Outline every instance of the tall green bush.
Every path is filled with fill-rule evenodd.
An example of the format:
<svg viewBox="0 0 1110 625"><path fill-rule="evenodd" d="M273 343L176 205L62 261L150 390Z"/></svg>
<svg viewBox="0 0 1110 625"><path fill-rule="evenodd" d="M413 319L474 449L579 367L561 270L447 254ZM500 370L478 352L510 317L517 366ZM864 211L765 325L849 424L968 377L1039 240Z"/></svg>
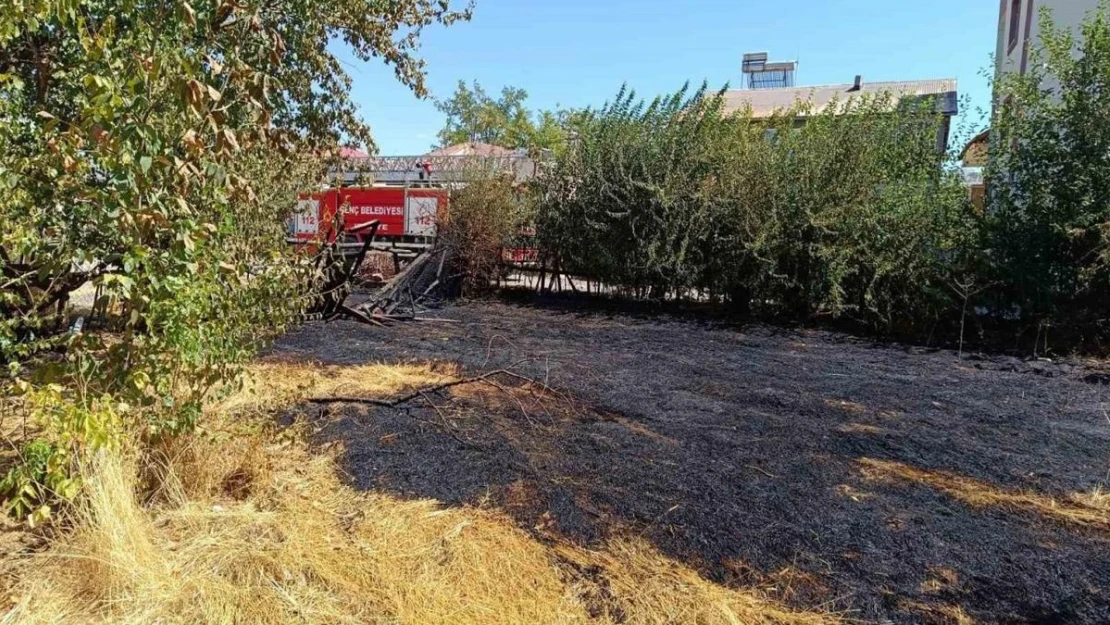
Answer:
<svg viewBox="0 0 1110 625"><path fill-rule="evenodd" d="M755 120L747 111L726 114L722 95L703 88L691 93L688 89L646 103L623 89L612 103L580 116L571 150L560 157L543 179L543 195L537 233L545 256L566 271L593 278L631 293L661 298L694 296L806 319L820 316L847 317L882 328L931 321L954 304L948 284L976 234L959 176L944 167L945 156L936 147L941 120L932 101L896 103L892 96L851 98L816 111L804 101L768 120Z"/></svg>
<svg viewBox="0 0 1110 625"><path fill-rule="evenodd" d="M449 207L446 218L439 226L439 237L443 245L451 250L452 260L451 271L460 275L463 295L474 296L487 294L507 268L502 256L504 249L510 248L524 226L531 223L533 210L532 195L524 188L517 185L511 175L475 167L469 174L467 184L451 191Z"/></svg>
<svg viewBox="0 0 1110 625"><path fill-rule="evenodd" d="M990 147L989 188L989 250L999 289L998 307L1031 323L1055 322L1064 325L1103 321L1110 312L1110 125L1110 4L1102 2L1077 32L1055 26L1050 11L1041 12L1041 42L1032 48L1027 72L1006 74L996 85L997 107Z"/></svg>

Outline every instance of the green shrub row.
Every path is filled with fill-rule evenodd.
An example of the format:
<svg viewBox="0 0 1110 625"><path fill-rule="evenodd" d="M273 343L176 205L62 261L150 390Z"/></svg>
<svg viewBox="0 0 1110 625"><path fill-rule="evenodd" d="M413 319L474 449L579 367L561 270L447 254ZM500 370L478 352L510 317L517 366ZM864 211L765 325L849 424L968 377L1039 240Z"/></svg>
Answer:
<svg viewBox="0 0 1110 625"><path fill-rule="evenodd" d="M1050 12L1042 11L1042 42L1031 51L1030 72L1004 75L995 85L996 108L990 141L986 207L973 207L954 158L938 149L938 131L944 122L931 100L888 95L849 97L818 110L803 101L769 119L756 119L747 111L726 113L723 93L686 90L645 103L623 89L609 105L577 115L571 147L555 161L539 183L538 240L548 267L594 280L632 296L707 300L790 320L844 319L890 334L961 328L970 319L978 329L1017 331L1019 345L1055 326L1070 344L1103 347L1110 304L1110 4L1104 1L1077 32L1054 27Z"/></svg>
<svg viewBox="0 0 1110 625"><path fill-rule="evenodd" d="M649 297L703 299L802 318L821 316L849 317L882 329L933 318L952 305L950 282L957 278L976 235L976 225L959 174L944 167L944 154L938 151L939 118L933 101L899 102L891 96L851 98L818 111L804 102L767 120L755 120L748 112L726 113L723 96L702 89L644 103L623 90L613 103L581 117L572 148L553 165L541 182L542 200L537 219L539 241L545 257L564 271Z"/></svg>

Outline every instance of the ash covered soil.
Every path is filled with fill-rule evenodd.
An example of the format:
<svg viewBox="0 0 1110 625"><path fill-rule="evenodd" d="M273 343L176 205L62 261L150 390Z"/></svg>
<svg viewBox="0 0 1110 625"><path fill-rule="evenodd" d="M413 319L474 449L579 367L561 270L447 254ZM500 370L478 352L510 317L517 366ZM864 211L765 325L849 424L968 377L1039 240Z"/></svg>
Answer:
<svg viewBox="0 0 1110 625"><path fill-rule="evenodd" d="M497 507L541 539L596 544L613 534L640 534L665 553L725 585L759 586L797 607L828 609L865 622L949 622L957 606L979 623L1110 623L1110 530L1068 523L1018 506L971 506L931 485L907 479L877 479L866 470L867 458L972 478L1002 493L1031 492L1061 500L1105 485L1110 469L1110 424L1102 403L1110 400L1106 374L1079 364L972 355L879 343L832 332L755 327L733 328L711 323L582 311L563 305L475 302L436 312L459 323L408 323L381 330L346 321L310 324L283 338L269 356L335 364L438 362L459 364L464 376L505 368L536 380L535 385L507 376L427 394L395 408L339 403L301 406L298 414L318 424L320 440L342 440L348 472L358 487L457 504Z"/></svg>

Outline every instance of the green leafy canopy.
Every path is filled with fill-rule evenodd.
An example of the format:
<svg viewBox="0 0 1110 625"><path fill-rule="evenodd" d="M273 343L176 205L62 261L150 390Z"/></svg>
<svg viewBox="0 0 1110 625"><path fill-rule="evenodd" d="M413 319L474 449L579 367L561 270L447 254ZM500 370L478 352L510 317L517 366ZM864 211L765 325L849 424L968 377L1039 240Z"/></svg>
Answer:
<svg viewBox="0 0 1110 625"><path fill-rule="evenodd" d="M470 87L460 80L452 97L436 101L436 106L446 117L445 124L437 136L442 146L471 142L487 143L510 149L534 149L560 151L565 148L567 140L567 125L575 116L574 112L565 110L532 112L526 105L528 95L525 90L510 86L503 88L499 97L495 98L487 93L477 81Z"/></svg>
<svg viewBox="0 0 1110 625"><path fill-rule="evenodd" d="M209 389L229 379L260 342L287 326L301 306L304 263L284 242L284 222L300 194L323 182L325 155L341 140L373 144L350 96L350 80L332 48L346 46L359 60L382 60L419 96L425 95L423 62L417 55L423 29L469 18L470 7L452 8L447 0L0 0L0 360L10 375L8 393L58 382L67 401L138 418L151 435L190 428ZM89 333L66 332L68 320L59 313L68 297L86 282L99 289L103 324ZM77 413L70 419L42 419L49 442L79 445L90 436L73 437Z"/></svg>

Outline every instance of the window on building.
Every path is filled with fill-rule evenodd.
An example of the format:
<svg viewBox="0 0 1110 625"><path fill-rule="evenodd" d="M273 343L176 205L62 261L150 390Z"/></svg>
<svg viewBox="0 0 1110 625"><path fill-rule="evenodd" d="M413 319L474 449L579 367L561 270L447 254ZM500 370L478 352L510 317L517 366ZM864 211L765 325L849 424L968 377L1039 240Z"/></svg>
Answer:
<svg viewBox="0 0 1110 625"><path fill-rule="evenodd" d="M1008 52L1013 50L1017 44L1019 39L1019 34L1021 22L1022 4L1022 0L1012 0L1010 10L1009 30L1008 37L1009 41L1008 46Z"/></svg>

